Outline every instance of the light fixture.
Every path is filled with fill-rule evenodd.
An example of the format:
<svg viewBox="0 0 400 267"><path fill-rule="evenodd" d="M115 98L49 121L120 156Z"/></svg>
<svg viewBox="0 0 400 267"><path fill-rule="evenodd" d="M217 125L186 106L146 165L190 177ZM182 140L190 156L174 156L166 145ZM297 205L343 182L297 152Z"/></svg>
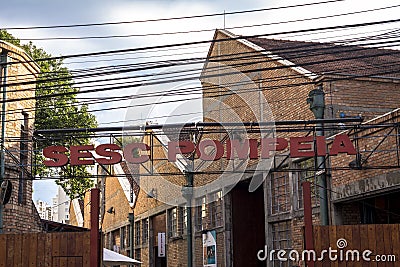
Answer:
<svg viewBox="0 0 400 267"><path fill-rule="evenodd" d="M356 157L353 161L349 162L349 165L350 169L358 170L362 170L363 168L363 164L366 163L362 161L362 157L360 153L357 153Z"/></svg>
<svg viewBox="0 0 400 267"><path fill-rule="evenodd" d="M115 215L115 211L113 206L111 207L107 210L107 213L111 213L110 214L114 213Z"/></svg>
<svg viewBox="0 0 400 267"><path fill-rule="evenodd" d="M147 198L155 198L157 194L157 190L153 188L147 193Z"/></svg>

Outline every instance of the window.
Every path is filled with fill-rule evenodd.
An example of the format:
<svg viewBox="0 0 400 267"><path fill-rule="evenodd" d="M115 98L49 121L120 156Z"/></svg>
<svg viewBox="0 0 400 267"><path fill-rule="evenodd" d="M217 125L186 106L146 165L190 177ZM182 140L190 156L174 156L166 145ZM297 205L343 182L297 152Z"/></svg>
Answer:
<svg viewBox="0 0 400 267"><path fill-rule="evenodd" d="M298 174L297 184L298 190L298 209L302 209L304 207L303 198L303 192L302 183L303 181L307 181L311 182L311 189L312 205L314 206L318 206L319 204L319 193L318 186L317 182L315 178L314 164L314 160L315 159L311 158L309 159L298 163L298 168L302 169L301 170Z"/></svg>
<svg viewBox="0 0 400 267"><path fill-rule="evenodd" d="M272 249L276 251L280 250L284 250L288 253L292 248L291 247L291 230L290 221L281 221L283 222L278 222L271 224L272 230ZM285 267L292 266L293 263L289 261L281 261L276 258L276 253L273 260L273 266L276 267Z"/></svg>
<svg viewBox="0 0 400 267"><path fill-rule="evenodd" d="M210 220L210 227L219 227L223 225L223 220L222 199L222 191L219 191L214 193L209 196L209 203L208 207Z"/></svg>
<svg viewBox="0 0 400 267"><path fill-rule="evenodd" d="M196 200L196 204L195 221L195 230L197 231L201 231L205 229L206 219L207 214L206 209L206 199L207 198L203 197Z"/></svg>
<svg viewBox="0 0 400 267"><path fill-rule="evenodd" d="M179 214L180 219L179 221L180 223L180 230L181 234L185 234L187 233L188 219L188 211L187 207L181 207L179 211L180 211L180 216Z"/></svg>
<svg viewBox="0 0 400 267"><path fill-rule="evenodd" d="M148 218L147 218L142 221L142 244L147 244L148 242L149 232L148 234L149 226L149 222Z"/></svg>
<svg viewBox="0 0 400 267"><path fill-rule="evenodd" d="M140 221L136 222L135 223L135 245L140 245L141 238L141 234Z"/></svg>
<svg viewBox="0 0 400 267"><path fill-rule="evenodd" d="M178 236L177 221L177 208L174 208L168 211L168 237L176 237Z"/></svg>
<svg viewBox="0 0 400 267"><path fill-rule="evenodd" d="M112 240L111 236L111 232L107 232L109 233L106 233L105 238L106 239L105 242L106 248L111 249L111 238Z"/></svg>
<svg viewBox="0 0 400 267"><path fill-rule="evenodd" d="M26 182L27 178L24 169L27 169L28 159L29 145L28 147L29 129L29 117L28 113L24 112L22 112L23 118L23 123L21 124L20 137L21 138L20 143L19 160L20 168L19 175L18 198L18 203L21 204L26 204Z"/></svg>
<svg viewBox="0 0 400 267"><path fill-rule="evenodd" d="M126 227L127 229L127 235L126 239L127 247L130 247L131 245L130 243L131 239L130 241L131 235L131 227L130 225Z"/></svg>
<svg viewBox="0 0 400 267"><path fill-rule="evenodd" d="M289 174L286 170L281 172L277 172L273 173L270 181L271 199L270 203L271 203L270 211L272 215L273 214L281 213L290 211L291 206L290 203L289 177Z"/></svg>
<svg viewBox="0 0 400 267"><path fill-rule="evenodd" d="M121 249L127 248L126 247L126 228L128 227L124 227L120 228L120 245Z"/></svg>
<svg viewBox="0 0 400 267"><path fill-rule="evenodd" d="M135 249L135 251L134 256L135 254L134 258L139 261L141 261L141 250L139 249Z"/></svg>

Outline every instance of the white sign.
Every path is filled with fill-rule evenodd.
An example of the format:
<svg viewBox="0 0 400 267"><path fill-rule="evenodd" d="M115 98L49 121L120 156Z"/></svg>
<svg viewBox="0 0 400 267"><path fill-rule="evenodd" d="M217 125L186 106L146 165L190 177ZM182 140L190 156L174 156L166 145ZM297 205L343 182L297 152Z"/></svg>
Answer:
<svg viewBox="0 0 400 267"><path fill-rule="evenodd" d="M165 257L165 233L158 233L158 257Z"/></svg>
<svg viewBox="0 0 400 267"><path fill-rule="evenodd" d="M207 231L207 232L203 234L203 267L215 267L217 266L216 245L216 232L217 231L213 230L211 231Z"/></svg>

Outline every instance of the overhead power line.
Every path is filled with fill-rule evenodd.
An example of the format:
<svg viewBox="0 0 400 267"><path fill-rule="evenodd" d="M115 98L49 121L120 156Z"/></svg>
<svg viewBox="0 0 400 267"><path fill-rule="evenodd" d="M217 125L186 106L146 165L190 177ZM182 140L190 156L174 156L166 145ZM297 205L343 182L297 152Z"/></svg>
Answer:
<svg viewBox="0 0 400 267"><path fill-rule="evenodd" d="M316 51L312 51L309 47L307 51L306 45L303 44L296 47L293 47L286 51L283 49L284 50L275 51L278 55L280 51L281 52L292 52L292 53L297 50L298 50L299 54L299 56L305 56L309 55L309 53L315 54L316 53L322 54L324 53L323 49L313 49ZM392 44L396 42L396 40L388 42L384 41L381 43L385 44L385 48L388 48L387 44L391 43ZM384 68L386 67L390 67L390 63L386 66L381 66L383 73L387 73L388 70ZM99 73L94 68L93 70L89 70L94 72L94 76L98 75ZM126 89L129 85L128 84L122 85L124 84L121 84L121 88L122 90L124 85ZM252 64L257 63L255 60L248 62L248 64ZM173 78L166 82L175 81ZM190 78L195 80L198 76L194 77ZM114 88L109 88L109 90L112 90L116 88ZM49 95L49 97L54 97L54 95ZM115 107L118 108L127 108L125 107ZM393 53L393 51L387 51L385 52L389 52ZM163 78L157 78L162 81ZM151 64L156 63L158 62L151 62ZM141 82L145 82L149 80L145 80ZM201 91L200 87L197 91ZM85 82L90 84L90 81ZM102 112L102 109L97 110ZM222 55L225 56L230 56L228 55ZM357 49L361 49L360 47ZM254 55L252 58L254 59ZM89 103L90 105L90 102L86 102ZM364 49L366 48L361 48ZM120 66L123 67L125 66ZM376 73L379 74L381 73ZM106 110L108 109L103 109Z"/></svg>
<svg viewBox="0 0 400 267"><path fill-rule="evenodd" d="M353 28L369 26L387 24L393 23L400 22L400 19L395 19L391 20L378 21L362 23L321 27L309 29L296 30L280 32L259 34L256 35L240 36L230 38L215 40L208 40L189 42L150 46L126 49L104 51L87 53L75 54L39 59L36 60L36 62L42 61L55 60L71 58L83 57L105 55L131 52L160 49L162 48L181 47L209 43L215 43L234 40L253 38L258 38L271 36L278 35L299 33L312 32L316 32L324 30L330 30L348 28L348 29ZM16 64L20 64L20 62L9 62L8 65ZM31 61L25 61L26 63ZM32 62L35 62L33 59Z"/></svg>
<svg viewBox="0 0 400 267"><path fill-rule="evenodd" d="M296 67L304 67L317 64L333 62L342 60L359 59L371 57L390 55L396 54L400 53L400 51L395 52L391 50L387 51L383 50L381 52L372 56L370 55L359 55L348 57L347 58L323 60L305 63L298 65L295 64L288 66L283 65L270 68L264 68L258 69L258 71ZM7 99L6 102L12 102L24 100L38 99L42 99L50 97L54 97L66 95L71 95L87 93L106 91L118 89L122 88L119 86L115 86L110 88L102 88L79 91L80 92L53 93L55 94L44 95L35 97L28 97L16 99ZM132 88L141 86L145 86L161 84L186 81L196 79L199 77L197 76L193 76L189 78L172 79L161 81L152 82L142 81L136 81L129 86ZM147 70L157 68L159 68L160 66L149 66L149 67L134 68L130 69L108 72L105 74L112 74L129 72L141 70ZM11 86L32 84L32 82L23 82L19 83L8 84L7 86ZM71 77L73 78L94 77L91 75L82 75L78 77ZM250 65L256 63L262 63L260 62L256 62L246 62L242 64L246 65ZM161 66L162 67L169 67L174 66L174 63L170 64L162 65ZM59 79L49 79L46 81L55 81ZM362 47L356 47L355 49L367 49ZM213 74L210 76L215 77L220 74ZM187 62L184 64L192 64L194 63ZM232 73L226 73L224 75L234 74ZM249 70L250 73L255 70ZM308 53L304 55L309 56ZM200 61L195 63L201 63ZM96 73L95 75L100 75Z"/></svg>
<svg viewBox="0 0 400 267"><path fill-rule="evenodd" d="M322 1L303 4L283 6L267 8L246 10L238 11L224 12L207 14L187 16L176 17L164 18L151 19L141 20L128 21L112 22L92 23L80 24L60 25L42 26L18 27L4 27L1 29L10 30L20 30L43 29L66 28L88 27L99 26L116 25L137 23L154 22L166 21L175 20L192 19L197 18L204 18L218 16L235 15L239 14L250 13L283 9L300 7L316 5L346 1L344 0L329 0L327 1Z"/></svg>
<svg viewBox="0 0 400 267"><path fill-rule="evenodd" d="M265 84L263 87L254 89L244 89L238 90L234 92L225 92L221 93L219 88L209 89L207 87L208 93L209 91L208 97L227 96L235 94L248 93L257 91L274 90L291 87L295 87L305 85L309 85L314 84L314 81L302 82L298 82L294 83L288 80L288 83L284 83L279 85L270 86ZM174 103L191 100L200 99L202 97L191 97L189 98L163 101L159 101L156 103L143 103L132 105L103 108L95 110L90 110L90 112L108 111L128 108L148 106L151 105L158 105L170 103ZM376 72L375 75L381 75L394 73L398 73L400 69L400 65L397 65L398 68L394 70L389 69L386 67L394 67L391 63L387 63L380 66L382 70L381 72ZM334 81L354 79L355 78L369 77L372 75L368 75L352 77L354 76L348 76L337 78L330 78L326 79L326 82L330 82ZM195 87L197 93L200 93L202 88L198 86L197 90ZM224 87L229 86L229 84L223 84L220 86ZM261 80L256 82L268 81L270 81L270 78L266 80ZM343 70L354 68L353 66L348 68L343 68ZM79 111L68 114L76 114L80 113ZM157 95L147 95L147 97L152 97ZM9 120L7 121L15 121L19 119ZM269 103L273 103L276 101L269 101ZM146 97L145 93L141 97ZM64 116L66 114L60 114L60 116ZM246 81L242 84L246 85ZM25 109L26 112L30 110ZM175 94L176 96L181 94ZM277 100L276 102L282 102ZM241 84L234 84L237 85L241 85ZM139 98L141 96L136 96ZM189 95L189 92L186 93ZM195 92L191 93L194 94Z"/></svg>
<svg viewBox="0 0 400 267"><path fill-rule="evenodd" d="M383 39L390 34L389 38L400 38L398 27L394 29L384 30L384 33L373 35L359 37L357 38L337 39L339 37L346 37L350 35L344 35L336 36L336 40L335 43L342 44L350 44L353 42L359 42L369 40L380 40L377 38ZM183 55L196 54L201 52L194 52L190 53L173 53L154 56L138 57L128 57L116 59L110 59L96 60L73 62L69 63L81 63L94 62L127 60L131 59L154 58L161 58L165 56L172 57L172 56ZM85 71L85 72L103 69L108 67L97 67L95 68L90 68L70 70L71 75L72 74L81 72ZM24 74L8 75L7 77L8 79L13 78L17 79L18 78L22 79L25 77L34 77L34 74L28 73L30 74ZM251 54L255 55L259 52L245 52L243 53L235 53L231 55L234 56L247 54ZM142 63L134 64L130 64L130 66L137 66L145 64L149 64L152 63L148 61ZM364 32L358 33L358 35L362 34L363 35L373 33L383 32L381 31ZM112 65L107 68L112 68L115 70L121 66L125 65ZM271 52L279 53L285 51L285 49L281 49L277 50L271 50ZM45 73L45 75L54 74L60 73L56 71L50 71ZM303 45L301 46L295 46L296 49L306 48L308 47ZM209 59L216 59L220 56L210 56ZM381 43L375 43L374 46L381 44L385 44L385 42ZM371 46L371 43L362 43L365 45ZM308 52L310 49L305 49L301 52ZM74 85L80 84L82 82L76 82L75 80ZM192 58L185 58L179 60L189 60ZM132 52L135 53L143 53L146 51L141 51L139 52ZM153 63L161 62L160 60L158 61L154 61ZM177 49L168 49L168 51L175 50ZM388 46L384 46L385 49L389 48ZM325 38L320 38L317 40L321 40ZM202 56L197 58L200 58L206 58ZM112 78L112 80L121 78ZM184 49L187 49L192 47L187 47ZM34 86L31 90L35 90ZM397 36L392 34L397 33ZM224 54L225 57L229 55ZM354 33L350 34L354 36ZM107 81L110 81L108 78Z"/></svg>
<svg viewBox="0 0 400 267"><path fill-rule="evenodd" d="M257 38L261 36L270 35L268 34L260 34L262 35L243 36L223 39L211 41L212 42L218 42L242 39ZM34 81L14 83L7 84L4 86L9 86L26 85L39 83L42 81L38 80ZM143 70L162 67L169 67L174 65L174 63L170 63L172 64L167 64L159 66L153 66L141 68L135 68L136 72L138 70ZM360 25L365 26L366 24L370 25L374 25L382 23L389 23L394 21L392 20L388 21L374 22L369 23L357 24L350 25L351 26L351 27L360 26ZM349 25L344 25L345 26L337 26L322 28L303 30L293 31L296 32L304 31L306 32L310 31L314 31L322 29L328 29L337 28L337 27L341 28L349 26ZM128 70L124 69L126 70L119 70L116 72L103 73L103 75L105 74L120 73L132 71L134 70ZM83 78L88 76L82 75L81 76L69 77L67 78ZM387 43L395 43L400 42L397 40L393 40L391 41L387 41ZM104 53L114 52L112 51L105 52L107 51L103 52L98 52L93 54ZM8 64L19 64L19 62L12 62ZM66 56L64 57L78 56L76 55L71 55L70 56ZM184 44L176 44L178 45L182 45L187 43L182 43ZM146 49L144 48L135 48L138 49ZM172 62L175 60L171 60L168 62ZM181 62L184 60L176 60ZM189 62L185 64L192 64ZM400 21L400 19L398 20L394 20L396 21ZM44 61L48 59L42 59ZM207 41L201 41L204 42L209 42ZM151 47L149 48L153 48L155 47ZM194 42L197 43L199 42ZM380 43L375 43L378 44ZM134 49L129 49L132 50Z"/></svg>
<svg viewBox="0 0 400 267"><path fill-rule="evenodd" d="M216 29L212 28L213 29L207 29L184 31L167 32L159 33L131 34L126 35L90 36L64 37L53 37L31 38L20 38L20 40L41 41L48 40L46 41L55 40L74 40L97 39L124 38L139 37L155 36L170 35L182 34L197 33L214 31ZM224 29L230 30L259 27L264 26L278 25L282 24L302 22L323 19L345 16L353 15L384 10L393 8L400 7L400 5L393 5L390 6L379 8L365 10L331 15L321 16L309 18L275 22L258 24L247 25L232 27L227 27Z"/></svg>

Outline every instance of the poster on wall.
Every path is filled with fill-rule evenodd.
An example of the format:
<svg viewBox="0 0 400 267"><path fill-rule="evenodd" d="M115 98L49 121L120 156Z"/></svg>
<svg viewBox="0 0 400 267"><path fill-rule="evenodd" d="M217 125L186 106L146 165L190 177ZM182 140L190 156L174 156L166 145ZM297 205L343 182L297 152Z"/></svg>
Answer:
<svg viewBox="0 0 400 267"><path fill-rule="evenodd" d="M156 256L161 257L165 257L165 233L158 233L158 255Z"/></svg>
<svg viewBox="0 0 400 267"><path fill-rule="evenodd" d="M206 267L215 267L217 266L216 245L216 232L217 231L213 230L211 231L207 231L207 232L203 234L203 266Z"/></svg>

